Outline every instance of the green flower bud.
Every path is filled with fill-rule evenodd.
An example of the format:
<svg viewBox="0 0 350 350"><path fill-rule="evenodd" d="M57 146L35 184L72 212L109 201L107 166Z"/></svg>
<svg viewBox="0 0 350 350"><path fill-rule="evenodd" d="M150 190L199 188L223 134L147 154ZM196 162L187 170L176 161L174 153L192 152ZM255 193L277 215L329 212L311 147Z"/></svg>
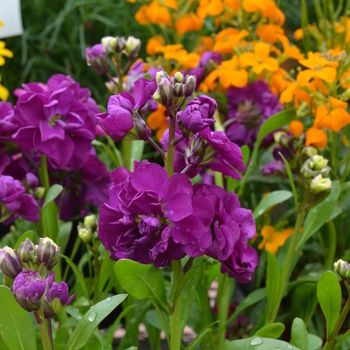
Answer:
<svg viewBox="0 0 350 350"><path fill-rule="evenodd" d="M84 226L87 227L91 228L92 231L96 231L98 226L98 224L95 215L89 215L84 218Z"/></svg>
<svg viewBox="0 0 350 350"><path fill-rule="evenodd" d="M40 187L36 188L34 195L35 199L40 200L45 194L45 188L43 187Z"/></svg>
<svg viewBox="0 0 350 350"><path fill-rule="evenodd" d="M315 155L317 155L318 152L316 148L312 146L308 146L310 147L305 147L302 152L309 157L311 157Z"/></svg>
<svg viewBox="0 0 350 350"><path fill-rule="evenodd" d="M82 241L87 244L91 242L93 237L93 233L92 233L91 229L87 228L82 228L79 224L78 226L78 234Z"/></svg>
<svg viewBox="0 0 350 350"><path fill-rule="evenodd" d="M347 280L349 278L350 270L350 264L347 262L340 259L336 262L334 264L334 270L343 280Z"/></svg>
<svg viewBox="0 0 350 350"><path fill-rule="evenodd" d="M154 92L153 97L154 101L155 101L160 104L162 103L162 100L158 90L158 88L155 93Z"/></svg>
<svg viewBox="0 0 350 350"><path fill-rule="evenodd" d="M174 75L175 82L179 83L183 83L184 81L184 75L180 72L176 72Z"/></svg>
<svg viewBox="0 0 350 350"><path fill-rule="evenodd" d="M159 71L156 74L156 79L157 85L161 80L161 79L165 78L170 80L170 78L168 74L163 70Z"/></svg>
<svg viewBox="0 0 350 350"><path fill-rule="evenodd" d="M135 60L137 57L141 47L141 43L140 39L138 39L132 36L129 36L126 42L126 47L125 45L126 50L126 54L129 58L129 60Z"/></svg>
<svg viewBox="0 0 350 350"><path fill-rule="evenodd" d="M169 80L164 78L159 82L158 87L159 94L161 98L161 102L163 106L168 107L172 106L173 102L173 82Z"/></svg>
<svg viewBox="0 0 350 350"><path fill-rule="evenodd" d="M323 178L321 174L320 174L311 181L311 186L310 184L311 190L311 191L313 194L317 194L321 192L327 191L331 191L332 187L332 181L328 178Z"/></svg>
<svg viewBox="0 0 350 350"><path fill-rule="evenodd" d="M327 166L328 162L329 161L322 156L318 155L315 155L311 157L311 161L313 164L312 168L315 170L321 170L325 167Z"/></svg>
<svg viewBox="0 0 350 350"><path fill-rule="evenodd" d="M31 258L34 253L34 243L28 238L26 238L25 241L20 244L17 250L17 255L23 263L27 263Z"/></svg>

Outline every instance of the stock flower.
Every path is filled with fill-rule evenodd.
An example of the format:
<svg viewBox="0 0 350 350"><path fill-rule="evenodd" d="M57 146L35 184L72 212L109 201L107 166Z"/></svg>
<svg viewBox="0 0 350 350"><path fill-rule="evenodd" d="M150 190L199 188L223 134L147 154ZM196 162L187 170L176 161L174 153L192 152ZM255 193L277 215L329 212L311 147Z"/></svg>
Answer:
<svg viewBox="0 0 350 350"><path fill-rule="evenodd" d="M203 200L201 205L195 205L192 201L193 190L191 182L186 175L176 174L169 178L165 170L158 165L144 161L139 164L135 164L136 169L133 174L124 168L118 168L111 175L115 184L110 190L109 197L109 204L103 204L100 209L100 219L98 236L105 248L109 250L111 259L116 260L123 258L128 258L146 264L153 262L157 266L166 266L173 260L181 259L186 253L192 256L199 256L211 244L211 235L208 223L213 219L214 211L208 200Z"/></svg>
<svg viewBox="0 0 350 350"><path fill-rule="evenodd" d="M21 272L22 272L22 264L20 258L17 256L16 251L11 248L7 246L0 248L0 269L3 273L5 275L13 279Z"/></svg>
<svg viewBox="0 0 350 350"><path fill-rule="evenodd" d="M215 121L214 116L215 111L217 107L216 101L210 97L203 95L195 99L188 102L185 108L181 111L177 113L177 117L178 121L183 129L187 132L197 133L207 127L213 125Z"/></svg>
<svg viewBox="0 0 350 350"><path fill-rule="evenodd" d="M322 148L325 148L327 144L327 134L324 130L315 128L311 128L307 130L306 135L306 143L305 141L306 146L310 146L311 145Z"/></svg>
<svg viewBox="0 0 350 350"><path fill-rule="evenodd" d="M202 54L200 62L201 66L206 68L210 68L212 62L216 64L220 64L222 61L222 56L219 52L211 51L207 51Z"/></svg>
<svg viewBox="0 0 350 350"><path fill-rule="evenodd" d="M272 72L277 71L279 67L278 61L270 56L269 58L270 50L270 46L265 43L259 42L254 44L254 52L246 52L241 54L239 58L239 64L243 67L250 66L256 74L260 74L265 70Z"/></svg>
<svg viewBox="0 0 350 350"><path fill-rule="evenodd" d="M5 64L5 60L4 57L12 58L13 56L13 54L9 49L5 48L5 42L1 41L0 42L0 66L3 66Z"/></svg>
<svg viewBox="0 0 350 350"><path fill-rule="evenodd" d="M87 64L93 67L95 71L99 74L103 74L107 73L109 69L108 64L107 56L106 55L105 48L102 44L99 44L95 45L91 48L85 48Z"/></svg>
<svg viewBox="0 0 350 350"><path fill-rule="evenodd" d="M332 97L331 96L329 101L328 106L321 106L317 107L316 114L316 118L314 123L314 127L319 128L325 127L326 128L337 132L341 130L345 126L350 123L350 116L346 109L348 107L348 103L345 102Z"/></svg>
<svg viewBox="0 0 350 350"><path fill-rule="evenodd" d="M29 312L36 311L40 309L41 303L41 299L45 294L46 290L52 286L53 281L54 273L50 274L46 279L42 279L39 272L33 271L29 271L25 270L18 275L14 280L13 287L12 285L11 290L16 300L20 305L24 309Z"/></svg>
<svg viewBox="0 0 350 350"><path fill-rule="evenodd" d="M141 77L139 80L135 82L134 87L133 96L128 93L129 92L124 91L120 94L111 96L108 103L107 112L98 114L96 116L99 123L103 130L115 141L119 141L125 138L130 131L134 128L134 123L136 128L138 120L139 121L144 123L144 130L144 135L139 134L138 130L136 130L136 135L128 135L134 139L142 138L140 139L147 139L150 135L150 131L139 115L135 116L135 112L146 104L149 98L155 91L156 87L155 83Z"/></svg>
<svg viewBox="0 0 350 350"><path fill-rule="evenodd" d="M46 237L44 238L40 238L39 241L36 252L38 262L42 264L46 267L47 270L51 270L58 262L59 258L60 249L55 242L53 242L50 238Z"/></svg>
<svg viewBox="0 0 350 350"><path fill-rule="evenodd" d="M271 116L281 110L281 106L277 98L270 90L266 82L262 80L258 80L242 88L231 87L227 92L229 113L227 118L225 131L229 139L234 142L239 146L246 145L253 148L261 125ZM262 142L262 147L266 147L273 142L273 135L267 135Z"/></svg>
<svg viewBox="0 0 350 350"><path fill-rule="evenodd" d="M337 73L336 68L338 65L338 63L333 61L329 61L318 52L314 53L310 52L308 54L308 58L306 59L299 60L299 63L308 69L304 70L298 74L297 78L297 82L302 86L306 86L312 78L317 78L326 81L328 84L334 81Z"/></svg>
<svg viewBox="0 0 350 350"><path fill-rule="evenodd" d="M221 188L213 185L198 184L194 186L195 196L199 196L200 200L208 199L214 207L215 211L214 219L211 224L212 242L210 246L205 252L205 254L221 262L221 273L227 272L229 277L233 277L240 283L246 283L250 281L253 273L259 261L258 255L254 248L247 245L247 241L255 236L256 231L255 226L255 222L251 211L241 207L237 196L233 193L228 193Z"/></svg>
<svg viewBox="0 0 350 350"><path fill-rule="evenodd" d="M263 240L258 246L259 249L263 249L267 250L273 254L276 254L279 248L283 246L288 237L292 234L293 234L293 229L286 229L281 232L276 232L274 228L271 226L267 225L262 228L261 233Z"/></svg>
<svg viewBox="0 0 350 350"><path fill-rule="evenodd" d="M202 29L204 22L202 18L198 17L195 13L191 12L191 13L185 15L181 17L176 20L175 25L178 35L182 35L188 32L195 31L199 31Z"/></svg>
<svg viewBox="0 0 350 350"><path fill-rule="evenodd" d="M14 114L11 103L5 102L0 102L0 137L3 136L7 136L17 130L18 126L14 118Z"/></svg>
<svg viewBox="0 0 350 350"><path fill-rule="evenodd" d="M157 138L159 142L162 138L164 133L169 127L167 120L166 109L165 107L160 104L158 104L158 106L157 110L150 114L147 119L147 123L151 130L156 130L156 138Z"/></svg>

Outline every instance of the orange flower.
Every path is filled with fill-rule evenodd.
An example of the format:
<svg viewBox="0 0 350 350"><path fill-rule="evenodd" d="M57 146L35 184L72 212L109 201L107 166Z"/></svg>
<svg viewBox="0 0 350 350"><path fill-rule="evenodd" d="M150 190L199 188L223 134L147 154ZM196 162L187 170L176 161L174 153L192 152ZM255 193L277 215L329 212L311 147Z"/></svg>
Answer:
<svg viewBox="0 0 350 350"><path fill-rule="evenodd" d="M166 109L165 107L159 104L157 110L149 115L147 119L147 123L151 130L157 130L156 132L156 136L159 142L162 138L164 133L169 127L168 123L167 122L167 116L165 115Z"/></svg>
<svg viewBox="0 0 350 350"><path fill-rule="evenodd" d="M330 101L327 106L321 106L317 107L316 113L316 117L314 127L319 128L324 127L337 132L341 130L345 126L350 123L350 115L346 110L348 103L339 100L332 97L330 97Z"/></svg>
<svg viewBox="0 0 350 350"><path fill-rule="evenodd" d="M165 42L163 37L160 34L149 39L146 46L146 51L148 55L154 55L158 54L162 52L162 48Z"/></svg>
<svg viewBox="0 0 350 350"><path fill-rule="evenodd" d="M200 18L204 19L208 16L212 16L214 17L221 14L223 12L224 8L221 0L200 0L199 2L199 6L197 9L197 14Z"/></svg>
<svg viewBox="0 0 350 350"><path fill-rule="evenodd" d="M304 128L304 127L303 123L297 120L293 120L289 125L289 130L292 132L293 136L299 138L303 132Z"/></svg>
<svg viewBox="0 0 350 350"><path fill-rule="evenodd" d="M240 55L239 60L239 64L243 67L251 66L256 74L260 74L265 69L272 72L277 71L279 67L277 60L269 56L270 52L270 47L268 44L259 42L254 45L254 52L247 52Z"/></svg>
<svg viewBox="0 0 350 350"><path fill-rule="evenodd" d="M279 40L278 35L280 35L284 34L284 30L279 26L274 24L263 24L258 27L257 26L256 32L257 36L265 42L267 43L274 44Z"/></svg>
<svg viewBox="0 0 350 350"><path fill-rule="evenodd" d="M195 13L192 12L176 20L175 26L177 31L180 35L182 35L188 32L195 31L199 31L202 29L203 25L204 22L202 18L198 17Z"/></svg>
<svg viewBox="0 0 350 350"><path fill-rule="evenodd" d="M298 41L302 39L303 37L303 30L304 29L300 28L298 29L294 32L294 36L295 40L299 40Z"/></svg>
<svg viewBox="0 0 350 350"><path fill-rule="evenodd" d="M258 246L259 250L264 248L273 254L276 254L279 248L283 246L288 237L292 234L293 234L293 229L289 228L290 229L286 229L281 232L275 232L275 229L271 226L268 225L263 227L261 231L261 235L263 236L263 240Z"/></svg>
<svg viewBox="0 0 350 350"><path fill-rule="evenodd" d="M219 73L220 74L218 69L215 69L210 73L200 85L199 88L200 91L205 92L212 91L216 88L217 84L217 78L219 77Z"/></svg>
<svg viewBox="0 0 350 350"><path fill-rule="evenodd" d="M302 55L298 47L294 45L290 46L288 38L284 35L277 35L277 37L282 44L284 52L284 56L287 58L289 58L299 60L303 58L305 58L304 57L303 53Z"/></svg>
<svg viewBox="0 0 350 350"><path fill-rule="evenodd" d="M321 129L311 128L306 132L306 146L310 146L311 145L322 148L325 148L327 144L327 135L325 131Z"/></svg>
<svg viewBox="0 0 350 350"><path fill-rule="evenodd" d="M195 51L200 55L207 51L211 51L214 45L214 41L211 37L207 36L202 36L204 37L200 37L201 41L196 48Z"/></svg>
<svg viewBox="0 0 350 350"><path fill-rule="evenodd" d="M215 44L212 51L216 51L221 53L222 54L229 54L233 52L234 47L238 45L243 38L249 35L249 32L246 30L239 31L235 28L227 28L218 33L215 39Z"/></svg>
<svg viewBox="0 0 350 350"><path fill-rule="evenodd" d="M228 88L231 86L239 87L243 87L247 85L248 81L248 74L246 70L241 68L238 64L238 57L234 56L231 60L222 62L220 68L220 82L224 88Z"/></svg>
<svg viewBox="0 0 350 350"><path fill-rule="evenodd" d="M172 27L172 20L170 14L166 6L159 6L158 1L154 1L149 5L145 5L141 6L137 13L135 14L135 18L138 23L142 25L145 25L150 23L159 25L160 24L166 24L167 26ZM173 5L171 2L170 5ZM167 7L173 7L169 6Z"/></svg>
<svg viewBox="0 0 350 350"><path fill-rule="evenodd" d="M337 72L335 68L338 66L338 62L332 61L327 61L326 57L321 57L320 53L316 53L308 52L308 59L299 60L299 63L308 68L310 68L303 71L298 74L297 79L298 83L302 86L306 86L312 78L317 78L325 81L329 83L333 82L335 80Z"/></svg>
<svg viewBox="0 0 350 350"><path fill-rule="evenodd" d="M285 16L281 10L277 7L276 3L272 0L243 0L242 5L243 8L246 12L251 13L259 11L261 11L262 16L268 18L275 23L281 25L283 24L285 20Z"/></svg>

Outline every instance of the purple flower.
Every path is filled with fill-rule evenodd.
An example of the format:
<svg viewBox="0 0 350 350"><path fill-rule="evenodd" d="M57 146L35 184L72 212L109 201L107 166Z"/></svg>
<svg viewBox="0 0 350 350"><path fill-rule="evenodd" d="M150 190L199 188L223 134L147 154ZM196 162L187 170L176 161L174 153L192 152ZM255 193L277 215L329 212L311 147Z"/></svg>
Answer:
<svg viewBox="0 0 350 350"><path fill-rule="evenodd" d="M141 78L135 82L133 97L127 92L123 91L122 93L110 97L108 103L107 112L96 115L99 123L102 128L113 140L118 141L123 140L126 136L130 139L139 139L140 137L145 140L151 135L151 131L136 111L141 108L147 103L148 99L155 91L156 87L156 83L143 78ZM136 130L137 122L142 123L143 130ZM131 133L135 123L135 132Z"/></svg>
<svg viewBox="0 0 350 350"><path fill-rule="evenodd" d="M258 263L258 255L254 248L247 245L247 241L255 236L256 231L254 218L251 211L241 207L237 196L233 193L226 193L220 186L200 184L194 186L195 196L200 196L201 200L205 198L209 199L215 210L215 214L214 219L211 225L211 230L213 237L211 246L204 252L209 256L220 261L222 273L228 272L229 277L234 277L239 283L248 283Z"/></svg>
<svg viewBox="0 0 350 350"><path fill-rule="evenodd" d="M268 118L281 110L281 105L278 101L278 99L270 90L266 82L261 80L259 80L241 88L231 87L227 92L229 114L226 123L226 133L229 139L240 146L247 145L251 148L253 148L259 131L261 126ZM263 138L262 147L268 147L273 141L273 133Z"/></svg>
<svg viewBox="0 0 350 350"><path fill-rule="evenodd" d="M219 52L215 52L207 51L203 53L201 57L200 64L202 67L209 68L211 67L210 63L211 59L214 63L219 65L222 61L222 56Z"/></svg>
<svg viewBox="0 0 350 350"><path fill-rule="evenodd" d="M86 56L87 64L93 67L95 71L99 74L104 74L108 72L109 71L108 62L105 50L105 47L101 44L97 44L90 48L86 48L85 53L86 51Z"/></svg>
<svg viewBox="0 0 350 350"><path fill-rule="evenodd" d="M22 308L29 312L39 310L41 305L41 299L44 295L47 289L51 287L53 282L54 274L50 274L46 279L42 279L39 272L33 271L23 271L15 278L11 290L15 298Z"/></svg>
<svg viewBox="0 0 350 350"><path fill-rule="evenodd" d="M85 91L71 81L73 79L67 79L63 76L55 76L48 81L48 90L43 89L39 84L32 83L23 86L27 93L19 97L18 101L15 107L15 118L19 125L19 129L13 136L13 140L22 148L26 151L36 150L50 158L54 165L62 169L75 169L80 168L89 155L91 147L91 142L95 137L95 122L91 115L91 111L87 106L90 102ZM82 103L79 99L86 102Z"/></svg>
<svg viewBox="0 0 350 350"><path fill-rule="evenodd" d="M0 137L3 136L7 136L11 134L17 130L18 126L15 119L14 118L14 114L11 103L5 102L0 102Z"/></svg>
<svg viewBox="0 0 350 350"><path fill-rule="evenodd" d="M0 269L3 273L5 275L13 279L21 272L22 272L22 264L20 259L17 255L16 251L11 248L7 246L3 247L5 248L0 249Z"/></svg>
<svg viewBox="0 0 350 350"><path fill-rule="evenodd" d="M262 170L261 170L264 176L277 175L285 175L286 173L286 168L284 162L280 160L276 160L278 161L271 162L263 166Z"/></svg>
<svg viewBox="0 0 350 350"><path fill-rule="evenodd" d="M179 260L187 254L198 257L211 244L211 234L209 228L214 212L210 201L204 198L201 203L197 203L198 199L192 200L193 189L190 181L186 175L176 174L169 179L165 170L158 165L144 161L140 164L136 164L136 169L133 174L124 168L118 168L111 175L115 184L110 190L109 199L109 204L103 204L100 209L100 219L98 236L105 248L109 250L111 259L115 260L126 258L146 264L152 262L157 266L166 266L173 260Z"/></svg>
<svg viewBox="0 0 350 350"><path fill-rule="evenodd" d="M214 116L215 111L217 107L216 101L210 97L203 95L195 99L188 102L185 108L181 111L177 113L177 119L181 126L180 128L184 128L186 132L196 133L204 129L209 126L213 125L215 121Z"/></svg>
<svg viewBox="0 0 350 350"><path fill-rule="evenodd" d="M45 296L42 301L42 306L45 318L51 318L55 316L59 311L63 309L71 303L75 296L75 293L69 297L69 290L67 284L64 282L58 283L53 281L52 287L46 292Z"/></svg>
<svg viewBox="0 0 350 350"><path fill-rule="evenodd" d="M38 204L31 194L25 194L25 189L19 180L16 180L11 176L0 175L0 208L4 206L5 207L2 211L3 218L0 216L0 222L2 219L5 224L8 224L15 220L20 216L29 221L38 222L39 220L39 208Z"/></svg>

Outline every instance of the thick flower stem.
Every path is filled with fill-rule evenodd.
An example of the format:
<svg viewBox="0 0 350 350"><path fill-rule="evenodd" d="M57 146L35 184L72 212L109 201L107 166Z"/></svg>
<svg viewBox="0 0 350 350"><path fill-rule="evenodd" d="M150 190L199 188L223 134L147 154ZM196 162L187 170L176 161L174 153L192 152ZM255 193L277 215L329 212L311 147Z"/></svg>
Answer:
<svg viewBox="0 0 350 350"><path fill-rule="evenodd" d="M235 280L228 277L227 272L219 277L218 305L218 312L219 328L226 324L229 309ZM218 350L223 350L226 337L226 326L219 335L218 340Z"/></svg>
<svg viewBox="0 0 350 350"><path fill-rule="evenodd" d="M177 260L172 261L173 273L173 283L172 290L173 306L172 313L169 315L170 319L170 339L171 343L170 350L181 350L181 314L182 292L177 298L175 302L175 296L177 288L181 280L183 273L182 268L181 261Z"/></svg>
<svg viewBox="0 0 350 350"><path fill-rule="evenodd" d="M132 165L131 163L131 159L132 155L131 154L131 149L132 145L131 143L132 141L123 140L122 143L122 150L124 162L124 166L128 169L131 170Z"/></svg>
<svg viewBox="0 0 350 350"><path fill-rule="evenodd" d="M47 162L47 158L45 155L41 155L41 162L40 173L39 178L40 176L41 185L45 188L46 194L50 186L48 171Z"/></svg>
<svg viewBox="0 0 350 350"><path fill-rule="evenodd" d="M34 314L38 325L41 338L43 347L44 350L53 350L50 339L48 332L48 330L46 326L45 321L41 316L39 312L40 310L39 311L35 311Z"/></svg>

